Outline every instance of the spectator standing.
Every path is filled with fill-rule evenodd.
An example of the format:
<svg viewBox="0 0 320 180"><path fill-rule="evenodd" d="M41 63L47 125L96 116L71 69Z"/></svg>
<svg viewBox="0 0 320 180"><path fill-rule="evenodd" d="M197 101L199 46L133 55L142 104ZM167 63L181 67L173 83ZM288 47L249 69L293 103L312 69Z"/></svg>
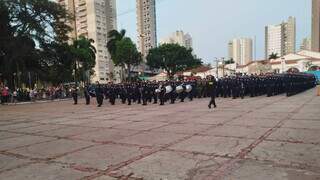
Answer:
<svg viewBox="0 0 320 180"><path fill-rule="evenodd" d="M1 102L2 104L7 103L8 103L9 97L9 88L8 87L4 87L3 89L2 87L1 98L2 96L1 100L2 98Z"/></svg>
<svg viewBox="0 0 320 180"><path fill-rule="evenodd" d="M32 88L29 93L29 95L30 101L34 101L34 90Z"/></svg>
<svg viewBox="0 0 320 180"><path fill-rule="evenodd" d="M14 91L12 95L12 101L15 105L18 101L17 96L18 95L17 90L14 90Z"/></svg>

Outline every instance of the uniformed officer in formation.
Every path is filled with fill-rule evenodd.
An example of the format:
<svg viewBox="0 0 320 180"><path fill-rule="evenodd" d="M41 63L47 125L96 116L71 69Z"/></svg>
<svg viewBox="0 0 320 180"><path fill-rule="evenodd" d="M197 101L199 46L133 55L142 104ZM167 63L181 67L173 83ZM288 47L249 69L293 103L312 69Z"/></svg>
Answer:
<svg viewBox="0 0 320 180"><path fill-rule="evenodd" d="M103 103L104 96L103 95L103 89L99 82L95 83L97 84L95 88L95 93L98 106L99 107L101 107Z"/></svg>
<svg viewBox="0 0 320 180"><path fill-rule="evenodd" d="M90 88L89 90L90 85L85 85L84 90L84 96L86 101L86 105L89 105L90 103Z"/></svg>
<svg viewBox="0 0 320 180"><path fill-rule="evenodd" d="M78 103L78 90L76 86L72 86L71 90L71 94L74 101L74 105L77 105Z"/></svg>
<svg viewBox="0 0 320 180"><path fill-rule="evenodd" d="M231 76L215 79L217 78L209 76L208 78L196 80L169 81L157 82L149 82L149 81L117 84L109 83L105 85L101 85L97 81L96 85L86 86L84 89L87 105L91 102L87 95L96 96L98 105L99 108L103 103L103 99L109 99L110 105L115 105L118 99L123 104L133 105L131 103L146 105L150 103L164 105L167 103L173 104L178 100L183 103L187 97L191 102L195 97L200 98L210 97L211 99L208 107L211 108L212 104L216 108L215 99L217 97L238 99L237 98L253 97L265 95L269 97L285 93L289 96L297 94L311 88L315 87L316 81L315 77L313 75L301 74L270 74L268 75L241 75Z"/></svg>

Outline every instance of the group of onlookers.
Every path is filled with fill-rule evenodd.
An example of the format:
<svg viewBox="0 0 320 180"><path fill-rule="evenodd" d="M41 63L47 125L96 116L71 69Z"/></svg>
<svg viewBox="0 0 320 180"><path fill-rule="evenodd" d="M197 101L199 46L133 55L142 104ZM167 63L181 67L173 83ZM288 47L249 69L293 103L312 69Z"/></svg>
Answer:
<svg viewBox="0 0 320 180"><path fill-rule="evenodd" d="M15 103L20 102L24 102L40 100L50 100L59 99L70 98L71 96L70 88L62 85L57 87L51 86L47 88L35 88L31 89L27 88L22 89L24 88L11 89L4 85L0 85L0 96L1 104Z"/></svg>

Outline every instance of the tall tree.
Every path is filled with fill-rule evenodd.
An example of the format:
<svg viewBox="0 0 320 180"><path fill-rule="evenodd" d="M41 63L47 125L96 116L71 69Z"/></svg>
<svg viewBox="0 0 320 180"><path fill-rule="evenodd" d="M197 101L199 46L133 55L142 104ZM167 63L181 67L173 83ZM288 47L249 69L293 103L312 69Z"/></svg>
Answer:
<svg viewBox="0 0 320 180"><path fill-rule="evenodd" d="M108 39L109 39L107 43L107 47L109 52L112 58L113 57L114 57L116 53L117 46L116 45L117 42L123 40L121 39L125 38L126 30L122 29L121 31L113 30L109 31L108 34Z"/></svg>
<svg viewBox="0 0 320 180"><path fill-rule="evenodd" d="M139 65L142 61L142 55L138 51L135 44L134 44L130 38L126 37L121 40L116 42L116 51L114 55L114 64L117 66L126 67L128 75L129 80L131 80L131 68L134 66Z"/></svg>
<svg viewBox="0 0 320 180"><path fill-rule="evenodd" d="M54 84L55 85L62 83L68 82L72 82L74 80L74 76L72 76L73 71L74 67L74 56L71 51L72 47L73 46L66 43L53 43L49 46L46 46L41 58L45 59L43 61L43 65L42 69L47 73L45 74L41 73L40 75L41 79L45 79L45 80Z"/></svg>
<svg viewBox="0 0 320 180"><path fill-rule="evenodd" d="M63 40L67 40L67 33L70 29L65 22L70 18L64 8L51 0L8 0L6 1L0 1L0 19L1 17L0 26L0 44L2 45L0 48L0 63L1 65L0 72L4 78L10 81L17 78L18 83L21 75L24 76L27 72L30 76L31 72L40 71L44 72L48 64L52 64L47 59L42 57L48 52L44 52L58 39ZM18 49L20 53L16 53ZM47 76L41 76L45 78Z"/></svg>
<svg viewBox="0 0 320 180"><path fill-rule="evenodd" d="M119 31L115 30L112 30L108 32L108 38L107 47L112 60L115 65L115 61L116 47L117 49L116 44L117 42L122 40L125 36L126 32L127 31L123 29ZM114 79L114 72L111 72L109 75L110 80L111 79ZM120 77L123 77L123 67L121 67L121 69L119 73L121 74Z"/></svg>
<svg viewBox="0 0 320 180"><path fill-rule="evenodd" d="M195 57L192 53L192 49L188 49L184 47L177 44L164 44L160 46L150 50L148 55L147 56L147 65L148 65L153 68L161 68L165 70L168 74L169 78L173 78L174 75L179 71L183 71L187 69L187 68L196 67L202 64L201 60Z"/></svg>
<svg viewBox="0 0 320 180"><path fill-rule="evenodd" d="M96 63L96 48L91 44L95 42L94 41L81 36L79 39L75 40L74 41L71 47L71 51L73 55L74 59L74 61L75 79L76 83L78 79L76 77L80 78L80 80L84 81L85 79L89 79L89 77L85 77L85 75L91 75L94 73L93 69Z"/></svg>

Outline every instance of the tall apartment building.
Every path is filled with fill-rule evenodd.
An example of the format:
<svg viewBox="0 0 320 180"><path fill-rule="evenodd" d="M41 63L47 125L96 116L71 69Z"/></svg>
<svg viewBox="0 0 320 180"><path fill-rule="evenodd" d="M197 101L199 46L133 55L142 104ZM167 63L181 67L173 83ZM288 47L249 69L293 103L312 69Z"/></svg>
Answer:
<svg viewBox="0 0 320 180"><path fill-rule="evenodd" d="M268 59L268 58L272 53L276 53L280 56L283 56L291 53L295 53L296 49L296 19L293 17L289 17L287 22L284 22L280 24L276 25L270 25L265 27L265 58Z"/></svg>
<svg viewBox="0 0 320 180"><path fill-rule="evenodd" d="M169 36L160 40L160 44L171 43L175 43L185 47L188 48L188 49L193 47L193 43L191 35L187 33L186 35L183 31L177 31L173 33Z"/></svg>
<svg viewBox="0 0 320 180"><path fill-rule="evenodd" d="M234 39L228 43L229 57L230 58L232 58L235 62L236 64L240 65L244 65L250 63L253 59L253 40L250 38L236 38L238 39Z"/></svg>
<svg viewBox="0 0 320 180"><path fill-rule="evenodd" d="M233 59L233 40L232 40L228 42L228 57L229 59Z"/></svg>
<svg viewBox="0 0 320 180"><path fill-rule="evenodd" d="M107 49L106 44L108 39L107 34L110 30L117 29L116 16L116 0L57 0L61 5L65 6L69 13L74 15L75 19L75 22L70 22L73 28L73 32L69 35L72 38L83 36L94 40L94 46L97 50L96 57L95 75L90 79L93 81L98 81L102 83L105 83L110 80L109 78L113 72L113 64Z"/></svg>
<svg viewBox="0 0 320 180"><path fill-rule="evenodd" d="M156 47L157 43L156 24L156 4L155 0L136 0L137 8L137 20L138 40L138 47L140 52L146 57L150 49Z"/></svg>
<svg viewBox="0 0 320 180"><path fill-rule="evenodd" d="M74 1L76 0L57 0L57 4L58 3L63 6L64 6L67 11L71 14L74 14L75 12L75 6ZM70 43L74 40L72 39L76 39L77 35L76 34L75 28L76 30L76 21L72 20L71 20L68 25L72 28L72 30L68 35L70 38Z"/></svg>
<svg viewBox="0 0 320 180"><path fill-rule="evenodd" d="M312 46L311 44L312 51L320 52L320 0L312 0L312 35L311 40Z"/></svg>
<svg viewBox="0 0 320 180"><path fill-rule="evenodd" d="M312 47L311 48L312 43L311 42L311 38L304 38L302 41L300 48L300 50L304 50L311 51Z"/></svg>

